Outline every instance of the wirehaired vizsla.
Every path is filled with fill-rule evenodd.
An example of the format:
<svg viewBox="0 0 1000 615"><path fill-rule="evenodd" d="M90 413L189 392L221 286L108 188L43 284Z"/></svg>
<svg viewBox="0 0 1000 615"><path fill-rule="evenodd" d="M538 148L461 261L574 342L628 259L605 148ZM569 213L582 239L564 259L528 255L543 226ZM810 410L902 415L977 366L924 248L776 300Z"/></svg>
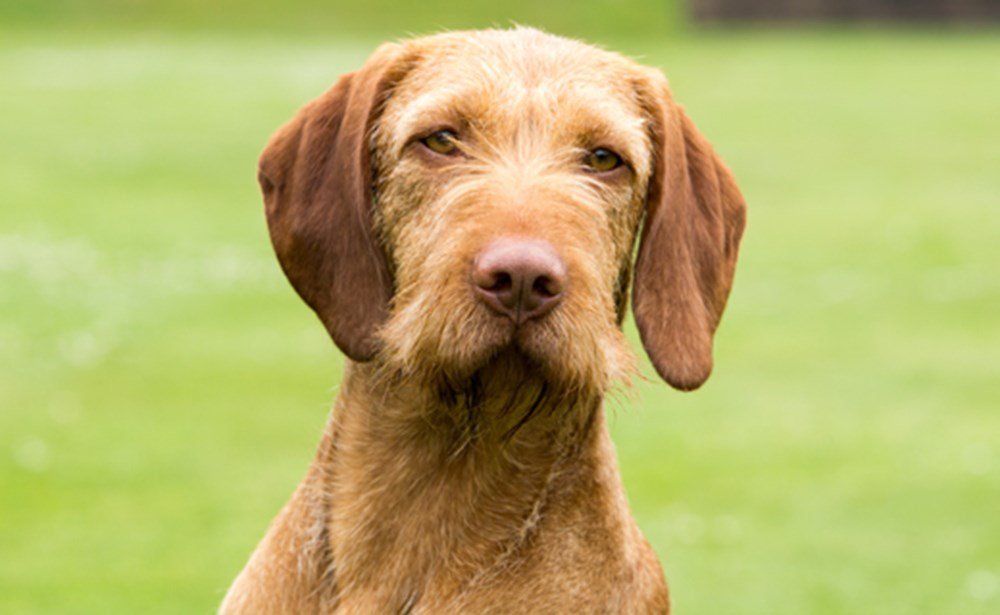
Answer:
<svg viewBox="0 0 1000 615"><path fill-rule="evenodd" d="M630 378L635 362L622 331L630 283L634 314L645 350L662 379L680 390L700 387L712 369L712 339L730 291L746 207L731 173L671 95L664 75L616 54L527 28L442 34L380 47L360 70L342 77L274 134L260 158L259 175L273 246L286 275L349 359L338 396L311 468L230 589L220 610L225 613L666 613L670 606L660 563L630 515L604 417L603 400L610 388Z"/></svg>

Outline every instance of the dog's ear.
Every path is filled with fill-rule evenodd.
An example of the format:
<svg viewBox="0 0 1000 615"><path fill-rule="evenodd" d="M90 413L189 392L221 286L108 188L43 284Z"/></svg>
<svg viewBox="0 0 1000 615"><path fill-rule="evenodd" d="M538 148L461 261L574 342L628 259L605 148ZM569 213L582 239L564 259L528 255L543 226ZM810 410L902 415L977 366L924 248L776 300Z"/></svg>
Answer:
<svg viewBox="0 0 1000 615"><path fill-rule="evenodd" d="M654 155L654 161L648 189L646 214L637 258L633 297L633 310L642 342L656 370L664 380L677 389L692 390L702 385L711 372L713 335L718 325L731 288L739 244L745 224L746 205L732 174L680 106L673 102L665 80L660 75L650 87L650 94L646 97Z"/></svg>
<svg viewBox="0 0 1000 615"><path fill-rule="evenodd" d="M376 352L375 331L386 317L393 287L385 255L373 231L372 198L373 179L369 141L372 127L393 85L403 76L407 64L398 45L386 45L378 49L359 71L342 76L328 91L306 105L271 137L259 161L258 178L263 194L271 240L283 270L299 295L315 311L340 349L354 361L367 361Z"/></svg>

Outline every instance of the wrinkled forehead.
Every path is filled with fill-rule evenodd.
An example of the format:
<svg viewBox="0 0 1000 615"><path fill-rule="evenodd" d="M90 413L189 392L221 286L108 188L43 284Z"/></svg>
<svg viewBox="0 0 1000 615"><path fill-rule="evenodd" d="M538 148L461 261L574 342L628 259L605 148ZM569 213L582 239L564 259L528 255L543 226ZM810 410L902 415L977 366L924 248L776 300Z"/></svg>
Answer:
<svg viewBox="0 0 1000 615"><path fill-rule="evenodd" d="M646 121L635 87L640 76L634 64L620 56L576 42L533 33L506 31L480 37L452 36L428 39L413 70L398 84L382 115L391 126L392 147L401 149L412 136L443 127L466 129L491 139L498 144L519 139L526 131L550 144L577 147L612 147L631 160L638 170L648 167L648 135Z"/></svg>

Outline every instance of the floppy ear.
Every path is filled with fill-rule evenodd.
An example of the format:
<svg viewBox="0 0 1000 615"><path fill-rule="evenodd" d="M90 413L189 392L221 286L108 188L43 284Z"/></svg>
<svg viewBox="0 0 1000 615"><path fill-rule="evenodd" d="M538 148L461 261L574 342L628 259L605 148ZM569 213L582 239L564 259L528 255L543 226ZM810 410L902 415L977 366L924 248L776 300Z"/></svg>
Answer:
<svg viewBox="0 0 1000 615"><path fill-rule="evenodd" d="M262 190L272 243L284 272L299 295L315 311L340 349L354 361L367 361L376 352L375 329L385 320L393 287L384 253L375 236L372 220L372 175L369 142L372 127L391 87L406 71L399 45L381 46L359 71L342 76L331 89L306 105L271 137L259 161L258 179Z"/></svg>
<svg viewBox="0 0 1000 615"><path fill-rule="evenodd" d="M646 217L637 258L633 297L633 309L642 342L656 370L664 380L677 389L692 390L703 384L711 372L713 334L718 325L731 288L739 244L744 229L746 206L732 174L681 108L673 100L661 76L648 103L655 160L649 184Z"/></svg>

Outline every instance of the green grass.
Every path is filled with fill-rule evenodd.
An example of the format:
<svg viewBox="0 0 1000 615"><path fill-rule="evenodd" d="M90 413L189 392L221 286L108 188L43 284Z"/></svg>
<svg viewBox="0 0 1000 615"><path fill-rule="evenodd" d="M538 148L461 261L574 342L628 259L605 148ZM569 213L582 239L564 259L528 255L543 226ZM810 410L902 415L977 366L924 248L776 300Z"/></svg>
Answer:
<svg viewBox="0 0 1000 615"><path fill-rule="evenodd" d="M814 31L805 33L718 32L667 40L606 37L600 41L666 68L678 97L735 170L752 208L737 281L718 339L716 373L702 392L678 394L650 377L629 400L616 402L612 420L625 481L637 518L663 560L679 614L985 614L1000 611L1000 157L1000 41L994 32ZM7 613L189 613L211 611L312 458L343 363L317 322L284 281L268 243L254 177L255 158L269 134L302 103L361 62L377 40L238 34L76 32L59 37L26 28L0 38L0 611Z"/></svg>
<svg viewBox="0 0 1000 615"><path fill-rule="evenodd" d="M0 22L17 28L57 27L79 31L104 30L108 28L159 31L165 29L214 34L222 30L291 37L324 35L342 37L346 34L385 37L395 37L447 28L477 28L509 25L512 21L544 25L565 34L628 33L630 37L658 35L677 29L685 20L686 11L679 0L508 0L501 3L491 0L423 0L419 3L395 0L283 0L278 6L271 0L161 0L151 1L123 0L39 0L34 2L7 2L0 5Z"/></svg>

